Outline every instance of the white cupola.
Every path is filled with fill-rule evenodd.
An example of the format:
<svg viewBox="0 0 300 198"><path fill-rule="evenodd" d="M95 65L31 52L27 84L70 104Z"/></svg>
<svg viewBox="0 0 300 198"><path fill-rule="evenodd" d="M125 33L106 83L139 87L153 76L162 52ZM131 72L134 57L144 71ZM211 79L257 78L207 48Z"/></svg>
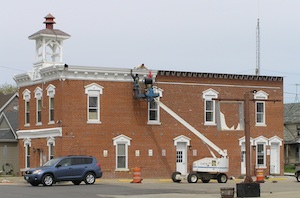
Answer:
<svg viewBox="0 0 300 198"><path fill-rule="evenodd" d="M63 41L71 37L70 35L60 30L54 28L55 21L54 23L55 16L54 18L51 14L49 14L44 18L46 19L44 23L45 25L46 23L46 28L39 31L35 33L30 36L29 37L30 40L35 40L36 42L35 53L34 71L35 78L38 78L40 68L41 69L50 66L63 64Z"/></svg>

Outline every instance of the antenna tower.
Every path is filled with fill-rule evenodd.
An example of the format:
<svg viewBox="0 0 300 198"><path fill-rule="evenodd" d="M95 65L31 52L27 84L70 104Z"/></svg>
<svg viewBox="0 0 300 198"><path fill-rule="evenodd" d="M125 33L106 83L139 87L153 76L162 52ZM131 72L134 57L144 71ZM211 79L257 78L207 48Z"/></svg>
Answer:
<svg viewBox="0 0 300 198"><path fill-rule="evenodd" d="M260 74L260 33L259 18L257 20L256 36L256 68L255 73L258 77Z"/></svg>

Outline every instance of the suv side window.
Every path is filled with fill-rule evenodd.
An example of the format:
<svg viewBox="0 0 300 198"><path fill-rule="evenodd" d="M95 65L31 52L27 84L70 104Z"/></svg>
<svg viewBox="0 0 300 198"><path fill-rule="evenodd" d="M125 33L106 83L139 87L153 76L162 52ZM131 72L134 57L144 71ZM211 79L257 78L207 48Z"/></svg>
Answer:
<svg viewBox="0 0 300 198"><path fill-rule="evenodd" d="M87 164L91 164L93 160L92 158L84 158L84 163Z"/></svg>
<svg viewBox="0 0 300 198"><path fill-rule="evenodd" d="M82 158L76 157L74 158L72 158L72 165L76 165L87 164L91 164L93 160L92 158L84 158L86 157Z"/></svg>
<svg viewBox="0 0 300 198"><path fill-rule="evenodd" d="M71 164L71 159L69 158L65 158L67 159L64 159L58 163L58 165L63 166L70 166Z"/></svg>
<svg viewBox="0 0 300 198"><path fill-rule="evenodd" d="M83 164L83 158L72 158L72 165L78 165Z"/></svg>

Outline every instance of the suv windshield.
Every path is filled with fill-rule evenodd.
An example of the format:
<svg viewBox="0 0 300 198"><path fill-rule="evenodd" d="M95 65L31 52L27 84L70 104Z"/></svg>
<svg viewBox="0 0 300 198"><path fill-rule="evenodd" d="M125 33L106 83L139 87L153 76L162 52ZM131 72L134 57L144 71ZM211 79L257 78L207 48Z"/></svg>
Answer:
<svg viewBox="0 0 300 198"><path fill-rule="evenodd" d="M61 159L57 158L56 159L52 159L47 162L42 166L46 167L52 166Z"/></svg>

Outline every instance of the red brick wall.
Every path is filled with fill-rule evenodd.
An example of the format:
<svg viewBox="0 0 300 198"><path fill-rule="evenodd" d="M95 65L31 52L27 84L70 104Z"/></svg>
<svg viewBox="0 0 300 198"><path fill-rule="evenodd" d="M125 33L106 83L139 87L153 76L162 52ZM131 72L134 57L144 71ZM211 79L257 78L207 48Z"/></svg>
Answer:
<svg viewBox="0 0 300 198"><path fill-rule="evenodd" d="M34 129L52 127L58 127L60 124L48 125L48 100L46 88L51 82L55 87L55 121L62 120L63 137L55 137L55 156L68 155L94 155L101 164L106 178L132 178L132 172L115 172L115 147L112 139L121 134L131 137L131 144L128 149L128 166L130 170L135 167L142 167L142 177L153 178L169 178L176 168L176 149L173 138L184 135L191 139L192 149L188 151L188 169L190 170L193 161L210 155L206 147L201 140L161 109L160 114L161 125L147 125L148 117L148 107L146 101L133 99L132 84L127 82L113 82L105 81L101 82L78 80L66 80L49 82L43 85L44 107L42 111L42 126L35 126L35 115L36 109L35 105L34 90L38 85L42 88L41 84L21 88L19 94L26 88L31 91L30 109L31 108L30 127L24 127L24 100L20 94L20 115L19 119L20 129ZM204 126L204 105L201 92L211 88L220 93L218 98L236 98L243 99L245 92L254 90L252 86L277 87L281 89L260 88L268 94L269 99L278 99L282 102L266 102L266 127L255 127L255 110L254 102L250 102L250 129L252 139L262 135L267 138L276 135L283 139L283 83L274 81L236 80L228 79L163 76L156 77L157 86L163 90L161 101L222 149L227 149L230 161L230 171L227 175L240 176L240 165L241 153L238 139L244 136L244 131L217 131L217 126ZM101 108L100 119L102 124L87 124L87 97L84 87L94 82L104 87L103 93L100 97ZM237 106L233 104L234 108L223 106L228 127L237 123ZM43 148L44 154L48 155L48 150L45 139L32 139L32 148ZM31 167L39 165L39 155L37 151L31 155ZM24 152L23 141L20 139L20 167L24 167ZM186 82L198 84L184 85L164 84L162 82ZM215 84L245 85L245 87L236 86L212 86L208 84ZM281 173L283 173L283 146L281 148ZM148 149L153 149L153 157L148 156ZM108 157L103 157L103 150L108 150ZM135 150L140 150L140 157L135 157ZM166 157L162 156L162 149L166 149ZM192 150L198 150L196 156L192 156ZM255 156L251 159L255 165Z"/></svg>

